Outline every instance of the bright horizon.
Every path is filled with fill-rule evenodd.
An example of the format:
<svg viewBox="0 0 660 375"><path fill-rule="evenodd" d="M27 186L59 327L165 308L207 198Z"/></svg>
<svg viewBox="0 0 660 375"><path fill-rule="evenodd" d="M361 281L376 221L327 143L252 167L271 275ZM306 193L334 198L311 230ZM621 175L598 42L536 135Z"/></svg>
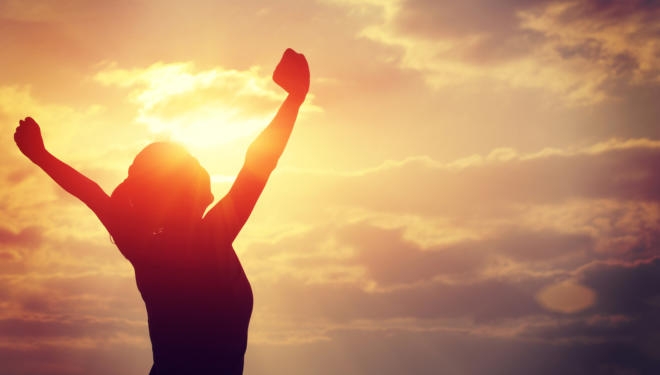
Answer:
<svg viewBox="0 0 660 375"><path fill-rule="evenodd" d="M284 155L235 246L255 293L244 374L459 374L654 373L660 370L660 261L657 256L660 242L660 59L660 4L653 1L604 2L594 0L521 2L392 0L289 0L271 4L251 0L240 2L127 0L114 2L0 0L0 112L3 186L0 195L0 372L15 374L146 374L151 364L146 317L130 264L122 257L95 216L20 154L11 138L20 118L31 115L40 125L49 151L98 182L108 194L124 179L134 155L151 141L169 139L183 143L211 174L214 196L221 199L241 166L248 144L268 123L285 97L270 75L288 46L306 55L311 69L311 88Z"/></svg>

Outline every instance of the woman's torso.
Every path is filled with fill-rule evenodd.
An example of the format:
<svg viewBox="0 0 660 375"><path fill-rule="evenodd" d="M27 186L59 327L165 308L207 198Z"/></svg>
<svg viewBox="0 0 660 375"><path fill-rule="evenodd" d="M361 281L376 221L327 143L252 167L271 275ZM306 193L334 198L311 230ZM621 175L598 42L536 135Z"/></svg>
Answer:
<svg viewBox="0 0 660 375"><path fill-rule="evenodd" d="M136 255L130 259L134 266L137 285L146 306L154 360L153 374L184 373L203 373L242 374L243 359L247 344L247 332L253 301L250 285L232 246L215 240L218 236L198 231L186 236L175 236L164 233L153 236L142 248L133 251Z"/></svg>

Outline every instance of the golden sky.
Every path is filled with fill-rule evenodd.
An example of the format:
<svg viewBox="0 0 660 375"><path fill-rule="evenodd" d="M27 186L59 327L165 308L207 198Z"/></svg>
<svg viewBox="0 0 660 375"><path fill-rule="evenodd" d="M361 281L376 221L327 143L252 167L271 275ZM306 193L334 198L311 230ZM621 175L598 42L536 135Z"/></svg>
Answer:
<svg viewBox="0 0 660 375"><path fill-rule="evenodd" d="M212 175L214 195L221 198L240 167L247 146L272 117L286 94L269 79L284 49L291 47L307 55L312 75L311 88L288 147L235 247L252 284L255 297L245 375L310 374L462 374L655 373L660 371L660 47L660 3L656 1L547 0L467 1L405 0L162 1L0 0L0 162L0 371L9 374L146 374L152 362L145 314L130 264L122 257L95 216L20 154L11 137L19 119L29 115L39 121L48 150L98 182L108 193L124 179L133 156L151 140L172 139L184 143Z"/></svg>

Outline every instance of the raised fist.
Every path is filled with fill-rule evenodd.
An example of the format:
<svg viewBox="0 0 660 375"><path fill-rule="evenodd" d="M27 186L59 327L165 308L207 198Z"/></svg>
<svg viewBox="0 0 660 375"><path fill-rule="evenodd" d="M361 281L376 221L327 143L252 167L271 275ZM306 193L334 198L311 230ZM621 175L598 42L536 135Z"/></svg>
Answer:
<svg viewBox="0 0 660 375"><path fill-rule="evenodd" d="M292 49L288 47L285 51L273 74L273 79L276 83L290 94L290 95L303 101L309 89L310 77L309 67L305 56L296 52Z"/></svg>
<svg viewBox="0 0 660 375"><path fill-rule="evenodd" d="M30 117L26 117L25 119L19 121L19 125L16 129L14 135L14 140L21 152L30 159L33 160L46 152L39 125Z"/></svg>

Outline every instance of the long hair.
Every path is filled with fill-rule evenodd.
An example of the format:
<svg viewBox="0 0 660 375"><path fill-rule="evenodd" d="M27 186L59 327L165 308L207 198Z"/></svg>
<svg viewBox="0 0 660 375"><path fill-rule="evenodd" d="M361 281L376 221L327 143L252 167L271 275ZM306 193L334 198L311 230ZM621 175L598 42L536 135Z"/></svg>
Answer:
<svg viewBox="0 0 660 375"><path fill-rule="evenodd" d="M181 145L171 142L155 142L145 147L135 158L128 171L128 177L116 187L111 196L113 204L128 210L139 218L141 224L145 225L146 230L159 231L174 223L184 223L193 220L200 219L207 206L213 201L210 185L210 177L208 173L192 155Z"/></svg>

